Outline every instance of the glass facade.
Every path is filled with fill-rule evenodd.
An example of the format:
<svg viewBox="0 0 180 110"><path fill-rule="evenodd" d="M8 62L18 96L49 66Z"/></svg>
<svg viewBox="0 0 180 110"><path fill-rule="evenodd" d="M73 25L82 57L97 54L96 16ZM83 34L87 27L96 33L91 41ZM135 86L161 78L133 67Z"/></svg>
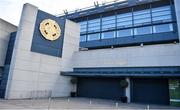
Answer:
<svg viewBox="0 0 180 110"><path fill-rule="evenodd" d="M117 17L117 28L123 28L128 27L132 27L132 23L133 19L132 17L132 13L126 13L124 14L118 14Z"/></svg>
<svg viewBox="0 0 180 110"><path fill-rule="evenodd" d="M83 21L85 22L80 22L80 33L86 33L87 31L87 21Z"/></svg>
<svg viewBox="0 0 180 110"><path fill-rule="evenodd" d="M89 20L88 23L88 30L87 28L88 32L99 32L100 30L100 19L92 19L94 20Z"/></svg>
<svg viewBox="0 0 180 110"><path fill-rule="evenodd" d="M142 25L147 24L151 24L151 16L150 12L151 14L150 9L146 9L148 10L137 11L133 13L134 19L134 26Z"/></svg>
<svg viewBox="0 0 180 110"><path fill-rule="evenodd" d="M168 32L173 31L173 25L171 24L163 24L161 25L157 25L153 26L153 32L156 33Z"/></svg>
<svg viewBox="0 0 180 110"><path fill-rule="evenodd" d="M97 34L90 34L88 35L88 39L86 40L90 41L95 40L99 40L100 38L100 33L95 33Z"/></svg>
<svg viewBox="0 0 180 110"><path fill-rule="evenodd" d="M82 42L86 41L86 36L88 35L81 35L80 38L80 42Z"/></svg>
<svg viewBox="0 0 180 110"><path fill-rule="evenodd" d="M157 33L170 32L175 30L173 28L171 6L169 5L165 5L167 6L164 6L135 11L131 11L126 13L117 13L113 15L103 17L103 16L98 18L86 21L80 22L81 32L81 42L88 41L103 39L113 38L120 37L134 36L141 35Z"/></svg>
<svg viewBox="0 0 180 110"><path fill-rule="evenodd" d="M171 10L170 6L165 6L163 7L153 8L152 11L152 21L155 22L163 22L172 21Z"/></svg>
<svg viewBox="0 0 180 110"><path fill-rule="evenodd" d="M146 26L148 27L144 27L134 28L134 35L141 35L148 34L152 34L152 27L150 26Z"/></svg>
<svg viewBox="0 0 180 110"><path fill-rule="evenodd" d="M109 31L111 32L106 32L102 33L102 39L114 38L115 36L115 31Z"/></svg>
<svg viewBox="0 0 180 110"><path fill-rule="evenodd" d="M125 29L123 30L118 30L117 33L117 37L123 37L132 36L133 34L133 30L131 29Z"/></svg>
<svg viewBox="0 0 180 110"><path fill-rule="evenodd" d="M108 17L103 17L102 20L102 28L103 32L105 30L111 29L114 29L116 24L115 20L115 16L110 16Z"/></svg>

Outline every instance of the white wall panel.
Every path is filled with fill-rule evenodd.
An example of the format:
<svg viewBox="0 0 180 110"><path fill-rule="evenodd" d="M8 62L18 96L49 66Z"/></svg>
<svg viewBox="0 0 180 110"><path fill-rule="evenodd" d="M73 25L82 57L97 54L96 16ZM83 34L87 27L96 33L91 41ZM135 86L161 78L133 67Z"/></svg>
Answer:
<svg viewBox="0 0 180 110"><path fill-rule="evenodd" d="M180 47L179 43L177 44L169 44L149 45L141 47L139 46L133 47L128 47L109 49L105 49L93 50L76 52L73 57L74 66L75 68L90 67L135 67L154 66L180 66L180 61L179 63L180 55Z"/></svg>
<svg viewBox="0 0 180 110"><path fill-rule="evenodd" d="M17 27L1 19L0 20L0 66L4 66L4 62L6 57L6 54L8 46L10 35L11 32L15 32L17 29Z"/></svg>

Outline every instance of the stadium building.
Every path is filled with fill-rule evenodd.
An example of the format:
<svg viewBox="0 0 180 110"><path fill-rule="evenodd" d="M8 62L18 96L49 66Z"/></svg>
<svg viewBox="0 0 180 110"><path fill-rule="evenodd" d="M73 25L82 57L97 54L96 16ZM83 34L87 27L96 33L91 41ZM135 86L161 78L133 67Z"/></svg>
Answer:
<svg viewBox="0 0 180 110"><path fill-rule="evenodd" d="M180 38L180 0L134 0L120 1L116 1L100 4L95 1L94 6L69 12L65 10L63 15L55 16L38 9L38 7L28 4L24 5L20 21L18 28L3 20L0 20L0 97L7 99L15 99L55 97L66 97L71 96L117 100L124 102L169 105L180 105L180 46L179 42Z"/></svg>

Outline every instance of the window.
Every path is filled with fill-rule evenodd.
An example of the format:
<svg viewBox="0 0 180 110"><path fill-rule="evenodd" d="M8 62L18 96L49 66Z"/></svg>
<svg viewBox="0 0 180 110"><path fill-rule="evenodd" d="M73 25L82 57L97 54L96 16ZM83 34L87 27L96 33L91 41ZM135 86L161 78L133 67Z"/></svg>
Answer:
<svg viewBox="0 0 180 110"><path fill-rule="evenodd" d="M148 24L146 23L151 23L151 18L150 9L146 9L148 10L137 11L133 13L134 17L134 24L135 26L139 25Z"/></svg>
<svg viewBox="0 0 180 110"><path fill-rule="evenodd" d="M94 20L89 20L88 23L88 32L96 32L100 31L100 19L92 19Z"/></svg>
<svg viewBox="0 0 180 110"><path fill-rule="evenodd" d="M80 38L80 42L82 42L86 41L86 35L81 35Z"/></svg>
<svg viewBox="0 0 180 110"><path fill-rule="evenodd" d="M149 9L140 10L136 10L133 12L130 11L126 13L118 13L117 15L105 16L104 16L101 18L92 19L87 21L79 22L80 24L80 30L81 34L80 38L80 42L84 42L89 41L103 39L108 39L118 37L126 37L136 35L142 35L156 33L170 32L174 31L172 22L172 15L171 6L169 5L165 5L167 6L156 7ZM117 29L117 31L114 30Z"/></svg>
<svg viewBox="0 0 180 110"><path fill-rule="evenodd" d="M88 41L97 40L101 39L100 38L100 33L96 33L98 34L89 34L88 37Z"/></svg>
<svg viewBox="0 0 180 110"><path fill-rule="evenodd" d="M134 30L134 35L141 35L148 34L152 34L152 27L150 26L146 27L144 27L136 28Z"/></svg>
<svg viewBox="0 0 180 110"><path fill-rule="evenodd" d="M115 28L115 16L110 16L108 17L103 17L102 20L102 30L105 30Z"/></svg>
<svg viewBox="0 0 180 110"><path fill-rule="evenodd" d="M115 36L115 31L110 31L112 32L106 32L102 33L102 39L114 38Z"/></svg>
<svg viewBox="0 0 180 110"><path fill-rule="evenodd" d="M168 32L173 31L173 25L171 24L164 24L162 25L157 25L153 26L153 32L156 33Z"/></svg>
<svg viewBox="0 0 180 110"><path fill-rule="evenodd" d="M153 8L152 11L152 21L154 22L161 21L166 22L167 21L171 21L172 19L171 14L171 10L170 6L162 6L164 7Z"/></svg>
<svg viewBox="0 0 180 110"><path fill-rule="evenodd" d="M124 30L118 30L117 33L117 37L121 37L132 36L133 34L133 33L132 29L126 29Z"/></svg>
<svg viewBox="0 0 180 110"><path fill-rule="evenodd" d="M80 32L82 33L86 33L87 29L87 21L84 21L79 23L80 25Z"/></svg>
<svg viewBox="0 0 180 110"><path fill-rule="evenodd" d="M117 27L120 28L127 27L131 27L132 25L132 13L124 13L126 14L121 14L117 15Z"/></svg>

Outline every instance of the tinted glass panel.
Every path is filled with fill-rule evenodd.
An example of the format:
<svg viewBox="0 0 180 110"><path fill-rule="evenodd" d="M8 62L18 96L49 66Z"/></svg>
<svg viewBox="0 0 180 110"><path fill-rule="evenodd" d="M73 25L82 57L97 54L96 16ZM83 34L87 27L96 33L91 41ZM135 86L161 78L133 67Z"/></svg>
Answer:
<svg viewBox="0 0 180 110"><path fill-rule="evenodd" d="M106 32L102 33L102 39L114 38L115 36L115 31L110 31L112 32Z"/></svg>
<svg viewBox="0 0 180 110"><path fill-rule="evenodd" d="M132 21L126 21L128 22L123 22L117 23L117 27L120 28L131 27L132 25Z"/></svg>
<svg viewBox="0 0 180 110"><path fill-rule="evenodd" d="M153 17L166 15L170 15L171 13L171 11L169 10L165 10L167 11L163 11L157 12L152 14Z"/></svg>
<svg viewBox="0 0 180 110"><path fill-rule="evenodd" d="M95 32L100 31L100 19L95 19L93 20L89 20L88 23L88 32Z"/></svg>
<svg viewBox="0 0 180 110"><path fill-rule="evenodd" d="M123 22L128 21L132 21L132 17L128 17L126 18L119 18L117 22Z"/></svg>
<svg viewBox="0 0 180 110"><path fill-rule="evenodd" d="M127 29L125 30L121 30L117 31L117 37L121 37L132 36L133 34L133 33L132 29Z"/></svg>
<svg viewBox="0 0 180 110"><path fill-rule="evenodd" d="M173 31L173 25L171 24L162 24L164 25L159 25L153 26L153 29L154 33L158 33L167 32Z"/></svg>
<svg viewBox="0 0 180 110"><path fill-rule="evenodd" d="M171 17L172 19L171 15L163 15L165 16L161 16L153 17L152 20L155 21L171 21Z"/></svg>
<svg viewBox="0 0 180 110"><path fill-rule="evenodd" d="M134 17L134 25L141 25L145 23L151 23L151 18L150 9L146 9L148 10L137 11L133 13Z"/></svg>
<svg viewBox="0 0 180 110"><path fill-rule="evenodd" d="M153 7L152 12L158 12L170 10L170 6L163 6L161 7L154 8Z"/></svg>
<svg viewBox="0 0 180 110"><path fill-rule="evenodd" d="M140 19L134 20L134 24L136 25L141 24L150 23L151 22L151 18L142 18L144 19Z"/></svg>
<svg viewBox="0 0 180 110"><path fill-rule="evenodd" d="M82 35L81 37L80 35L80 42L82 42L86 41L86 35Z"/></svg>
<svg viewBox="0 0 180 110"><path fill-rule="evenodd" d="M121 28L126 27L131 27L132 25L132 13L124 13L126 14L121 14L117 15L117 27Z"/></svg>
<svg viewBox="0 0 180 110"><path fill-rule="evenodd" d="M136 11L132 14L135 16L141 15L139 16L143 15L148 14L150 13L150 9L145 9L147 10Z"/></svg>
<svg viewBox="0 0 180 110"><path fill-rule="evenodd" d="M119 18L123 18L132 17L132 13L123 13L125 14L121 14L117 15L118 20Z"/></svg>
<svg viewBox="0 0 180 110"><path fill-rule="evenodd" d="M100 38L100 34L98 33L96 34L89 34L88 37L88 41L95 40L99 40Z"/></svg>
<svg viewBox="0 0 180 110"><path fill-rule="evenodd" d="M114 29L115 28L115 24L107 24L109 25L104 25L102 26L102 30Z"/></svg>
<svg viewBox="0 0 180 110"><path fill-rule="evenodd" d="M164 7L153 8L152 11L152 21L155 21L153 22L158 21L164 21L162 22L171 21L172 20L171 11L171 10L170 6L162 6Z"/></svg>
<svg viewBox="0 0 180 110"><path fill-rule="evenodd" d="M134 34L137 35L150 34L152 33L152 27L150 25L149 27L145 27L137 28L134 29Z"/></svg>
<svg viewBox="0 0 180 110"><path fill-rule="evenodd" d="M111 16L107 17L103 17L102 20L102 30L111 29L111 28L115 28L115 16Z"/></svg>
<svg viewBox="0 0 180 110"><path fill-rule="evenodd" d="M86 32L87 30L87 21L82 22L78 23L80 24L80 32Z"/></svg>
<svg viewBox="0 0 180 110"><path fill-rule="evenodd" d="M101 35L102 37L100 38L105 39L119 37L133 36L133 32L135 36L136 35L140 35L156 33L168 32L173 31L173 25L171 24L166 24L164 23L171 21L172 21L172 16L171 7L169 6L160 6L162 7L152 8L152 10L148 9L143 10L139 11L130 12L122 14L117 14L117 16L112 15L107 17L102 17L102 19L100 19L100 18L87 21L80 22L80 29L81 35L85 35L80 37L80 41L82 42L88 40L88 41L95 40L99 40ZM111 29L114 31L109 32L104 32L100 33L101 29L103 31L109 30L107 31L111 31L108 29ZM134 26L142 26L144 25L146 27L132 27L133 25L134 23ZM155 23L160 23L163 22L164 24L158 25L155 25ZM149 24L153 22L154 23L154 26L150 26ZM90 35L85 36L86 32L90 33L88 34ZM119 29L115 32L113 29L117 29ZM130 29L124 29L126 28L132 28ZM91 34L93 33L99 33L97 34Z"/></svg>

